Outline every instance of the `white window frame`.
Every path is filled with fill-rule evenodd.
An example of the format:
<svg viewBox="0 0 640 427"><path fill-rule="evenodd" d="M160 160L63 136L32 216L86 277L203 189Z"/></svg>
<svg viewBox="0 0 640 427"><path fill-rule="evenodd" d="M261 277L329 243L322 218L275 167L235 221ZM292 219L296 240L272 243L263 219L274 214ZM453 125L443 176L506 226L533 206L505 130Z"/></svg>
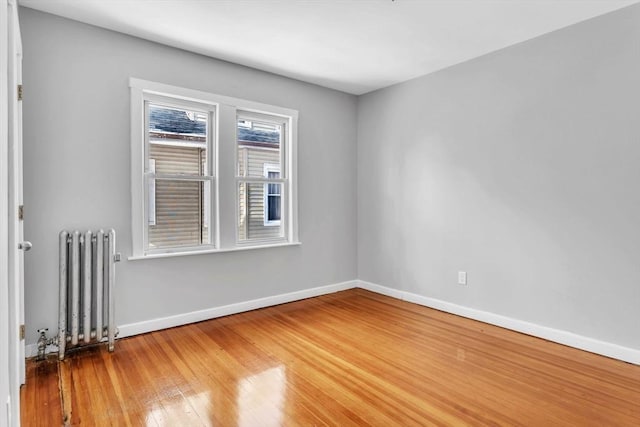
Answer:
<svg viewBox="0 0 640 427"><path fill-rule="evenodd" d="M299 245L298 224L297 149L297 130L298 112L291 109L235 98L130 77L131 103L131 189L132 211L132 254L128 259L133 260L241 250L292 245ZM151 174L146 159L147 131L144 102L153 99L169 99L175 102L170 105L190 107L200 110L205 106L211 111L208 135L210 141L207 149L210 192L209 203L204 210L209 216L209 244L186 248L148 249L146 237L148 217L145 206L148 200L148 178ZM238 237L238 200L237 195L239 183L248 180L237 176L238 153L237 144L237 114L265 117L272 121L276 117L286 128L281 143L281 176L283 184L281 188L281 218L285 219L283 237L276 239L250 240L239 242ZM251 182L265 182L264 178L249 178Z"/></svg>
<svg viewBox="0 0 640 427"><path fill-rule="evenodd" d="M144 116L143 121L143 181L147 183L144 187L145 194L144 198L150 202L141 204L145 218L150 218L151 208L150 204L151 198L149 192L152 186L151 184L160 179L192 181L198 181L207 186L209 193L213 192L215 180L215 162L216 106L211 103L179 98L174 96L161 94L144 92L142 95L143 111ZM155 174L155 162L151 162L149 155L150 143L148 130L149 126L146 108L150 104L198 111L208 115L208 126L206 140L207 160L207 170L201 175ZM142 247L144 255L161 254L180 252L197 252L203 250L210 250L215 248L215 230L208 228L207 243L199 245L161 248L149 248L148 224L143 227L142 234ZM202 220L206 224L212 223L211 218L206 218ZM212 211L204 209L205 213L210 215ZM155 206L153 209L155 217Z"/></svg>
<svg viewBox="0 0 640 427"><path fill-rule="evenodd" d="M258 238L252 238L240 241L239 234L239 228L236 228L236 246L241 247L249 247L275 245L291 242L291 234L295 229L297 243L297 226L292 227L294 221L292 217L293 213L290 208L289 197L293 197L290 193L293 173L291 167L293 163L291 156L293 143L293 122L287 117L247 108L238 108L236 118L236 132L238 120L247 120L253 122L263 122L281 125L281 139L279 145L279 157L281 173L279 179L261 177L236 176L237 189L240 183L255 184L278 183L282 184L281 193L281 221L283 234L279 236ZM236 166L238 163L237 154L239 150L236 149ZM237 219L240 211L236 210Z"/></svg>
<svg viewBox="0 0 640 427"><path fill-rule="evenodd" d="M282 223L280 219L276 220L269 220L269 206L268 202L269 194L268 190L270 183L265 183L263 193L264 191L264 226L278 226ZM264 173L265 178L269 179L268 172L277 172L281 177L281 170L280 165L268 163L265 163L263 167ZM280 188L281 194L280 192L281 204L282 202L282 184Z"/></svg>

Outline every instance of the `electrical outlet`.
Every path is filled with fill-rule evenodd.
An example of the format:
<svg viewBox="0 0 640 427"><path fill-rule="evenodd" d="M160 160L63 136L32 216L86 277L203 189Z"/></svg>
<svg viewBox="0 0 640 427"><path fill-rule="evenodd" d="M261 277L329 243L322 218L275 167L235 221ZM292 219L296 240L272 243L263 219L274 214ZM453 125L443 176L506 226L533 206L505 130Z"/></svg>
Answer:
<svg viewBox="0 0 640 427"><path fill-rule="evenodd" d="M467 285L467 273L463 271L459 271L458 274L458 284L461 285Z"/></svg>

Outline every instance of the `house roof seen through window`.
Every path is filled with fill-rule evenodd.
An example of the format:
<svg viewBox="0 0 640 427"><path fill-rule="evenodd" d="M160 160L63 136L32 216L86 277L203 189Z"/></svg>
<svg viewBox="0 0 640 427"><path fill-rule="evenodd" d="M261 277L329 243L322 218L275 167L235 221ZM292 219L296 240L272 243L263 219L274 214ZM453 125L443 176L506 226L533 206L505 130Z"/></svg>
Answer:
<svg viewBox="0 0 640 427"><path fill-rule="evenodd" d="M206 132L207 120L206 115L202 113L189 111L150 104L149 107L149 132L165 134L175 134L194 137L206 137ZM266 129L256 123L255 126L250 122L243 121L243 123L237 127L238 137L238 141L257 142L275 144L279 144L280 138L280 131L275 129L273 130Z"/></svg>

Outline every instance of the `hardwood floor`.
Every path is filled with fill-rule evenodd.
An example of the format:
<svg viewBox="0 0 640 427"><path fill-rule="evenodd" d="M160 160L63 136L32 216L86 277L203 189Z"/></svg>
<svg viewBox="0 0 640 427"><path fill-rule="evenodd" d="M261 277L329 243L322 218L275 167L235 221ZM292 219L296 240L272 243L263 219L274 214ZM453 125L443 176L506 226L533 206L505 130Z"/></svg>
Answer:
<svg viewBox="0 0 640 427"><path fill-rule="evenodd" d="M57 362L28 362L27 384L22 389L22 425L62 425L64 420L71 425L225 426L316 425L510 425L542 426L555 425L603 426L607 425L640 426L640 367L628 364L362 290L356 289L120 340L114 353L108 353L102 345L73 354L56 368ZM63 392L58 397L58 382Z"/></svg>

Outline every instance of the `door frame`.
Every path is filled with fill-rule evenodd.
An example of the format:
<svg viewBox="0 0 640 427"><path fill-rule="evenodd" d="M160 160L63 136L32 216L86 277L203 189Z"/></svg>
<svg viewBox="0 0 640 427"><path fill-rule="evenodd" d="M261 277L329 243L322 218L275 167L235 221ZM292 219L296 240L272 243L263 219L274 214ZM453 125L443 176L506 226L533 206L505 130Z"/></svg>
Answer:
<svg viewBox="0 0 640 427"><path fill-rule="evenodd" d="M8 267L8 294L9 380L10 404L8 408L14 425L19 425L20 409L20 386L25 383L25 342L20 332L21 325L24 325L24 252L18 246L24 239L22 216L18 212L23 203L23 161L22 138L22 108L21 101L18 97L18 86L22 84L22 46L18 16L18 5L16 0L3 0L7 5L7 86L7 96L8 166Z"/></svg>
<svg viewBox="0 0 640 427"><path fill-rule="evenodd" d="M8 70L9 63L8 42L8 25L8 4L6 0L0 0L0 7L0 33L0 72L0 112L0 242L4 242L0 246L0 317L0 367L0 425L6 421L7 425L15 424L12 401L16 398L13 394L9 379L11 375L9 325L9 274L8 270L9 260L8 254L9 248L8 242L9 232L8 206L9 202L8 146L8 77L4 70Z"/></svg>

